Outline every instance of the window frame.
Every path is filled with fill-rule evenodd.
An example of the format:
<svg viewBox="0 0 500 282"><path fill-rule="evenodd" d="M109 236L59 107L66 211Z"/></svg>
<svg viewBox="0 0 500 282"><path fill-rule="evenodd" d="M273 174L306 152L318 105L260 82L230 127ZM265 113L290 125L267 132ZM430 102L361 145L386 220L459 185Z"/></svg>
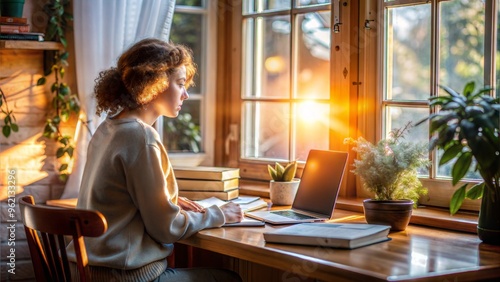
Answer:
<svg viewBox="0 0 500 282"><path fill-rule="evenodd" d="M292 1L290 9L270 10L259 12L251 12L244 15L242 21L250 19L257 22L260 17L267 19L276 16L290 16L290 69L290 77L289 86L290 92L288 98L283 97L253 96L245 96L246 88L251 88L255 91L259 91L260 87L254 85L255 81L251 81L245 85L242 85L241 94L241 100L243 103L248 102L254 102L287 103L292 114L296 113L296 107L298 102L309 101L325 104L329 104L331 109L330 98L314 98L310 99L301 97L297 97L293 95L296 90L297 86L296 80L297 74L293 72L296 68L299 60L297 54L296 45L298 41L296 31L297 28L296 23L298 15L304 15L311 12L322 12L331 10L331 4L325 4L302 7L293 7L295 1ZM295 129L293 125L294 121L290 121L288 136L289 153L290 159L255 157L241 157L242 161L286 162L295 160L295 152L294 148L296 143L293 137L295 133ZM259 66L251 68L251 59L246 58L243 64L245 69L251 69L255 71L259 71ZM243 34L250 38L251 36L244 31ZM240 150L244 151L242 142ZM247 70L241 72L243 76ZM257 63L262 64L259 58ZM246 47L242 45L243 49Z"/></svg>
<svg viewBox="0 0 500 282"><path fill-rule="evenodd" d="M342 17L341 33L333 33L333 26L334 18L332 12L331 23L332 28L330 41L332 46L338 46L338 50L335 53L330 47L330 112L330 119L335 119L346 126L330 129L329 134L329 139L330 149L337 150L348 151L348 146L343 143L344 138L352 135L355 130L352 125L355 121L354 117L356 110L349 107L351 101L357 97L357 87L350 87L352 79L357 82L358 78L357 73L357 54L353 54L349 47L357 44L357 42L353 42L350 33L354 30L349 23L354 20L357 21L357 17L351 17L353 11L357 11L357 2L352 5L341 5L338 1L340 13ZM234 154L230 162L235 163L240 167L241 174L243 178L258 180L270 180L267 170L267 165L272 164L275 160L242 159L240 155L240 148L238 148L238 153ZM233 32L234 37L239 39L238 43L233 42L232 47L236 47L239 53L239 57L242 58L242 38L234 33L243 31L243 14L240 3L239 7L233 6L234 15L233 16L238 25ZM295 1L292 1L292 5L288 13L293 17L298 14L316 10L318 6L325 10L331 11L334 4L323 4L314 7L295 7ZM242 89L241 74L243 69L239 65L238 71L240 78L237 91L233 91L232 96L240 108L244 100L241 97ZM238 125L241 129L241 109L237 109ZM340 194L346 194L344 187L347 185L347 179L352 177L346 177ZM299 163L298 175L300 176L303 168L304 162ZM268 11L263 14L268 15L275 13L274 11ZM292 101L297 100L296 98L291 98L287 101ZM294 40L292 36L291 43L293 44ZM293 61L293 53L292 52L291 57ZM246 99L246 101L251 100L255 99ZM256 13L250 13L251 16Z"/></svg>
<svg viewBox="0 0 500 282"><path fill-rule="evenodd" d="M203 36L202 40L205 44L207 48L202 48L202 59L204 62L203 67L198 66L197 76L202 74L200 87L201 93L189 93L189 100L200 100L200 129L202 137L201 148L201 152L197 153L190 152L186 153L182 152L169 152L169 158L173 164L191 165L204 165L209 166L214 165L215 153L213 142L215 138L216 110L216 82L217 74L213 69L217 61L217 3L212 1L204 0L201 7L193 7L180 5L176 5L174 13L179 12L189 14L200 14L204 16L205 24L202 31ZM163 126L164 118L159 118L156 123L155 127L159 133L161 138L164 138Z"/></svg>
<svg viewBox="0 0 500 282"><path fill-rule="evenodd" d="M431 76L429 88L431 95L436 95L439 91L439 41L440 28L439 25L440 19L439 6L441 2L445 2L450 0L398 0L387 2L383 0L378 0L378 19L383 22L378 26L382 26L381 31L378 37L378 54L377 59L378 79L378 87L377 104L380 105L377 115L378 124L376 135L376 140L383 138L383 132L385 132L385 108L389 105L403 105L407 106L416 105L420 106L425 105L422 101L410 102L392 102L384 99L386 67L385 62L385 42L386 34L385 19L387 8L427 4L431 4L431 60L430 64L431 68L430 72ZM457 188L466 183L477 183L477 181L462 181L453 187L449 178L437 177L437 156L436 151L430 152L430 157L433 164L429 172L429 178L420 178L424 186L428 188L429 195L420 198L420 203L424 205L445 207L449 207L449 202L453 194ZM496 13L499 0L485 0L485 35L484 84L495 87L495 77L496 35L496 30L497 18ZM478 211L480 206L480 201L476 200L465 200L460 210L465 210ZM434 112L429 107L429 113Z"/></svg>
<svg viewBox="0 0 500 282"><path fill-rule="evenodd" d="M348 136L353 137L362 136L373 142L380 139L382 135L382 104L383 78L381 70L383 36L383 18L384 4L383 0L374 0L367 8L367 0L360 3L354 1L348 2L347 7L341 7L342 24L340 33L331 33L331 81L330 85L331 99L336 101L335 107L348 109L337 113L337 117L350 127L345 130L333 129L330 134L330 149L350 151L348 169L352 164L355 154L342 144L343 139ZM230 48L234 51L226 58L232 66L229 72L223 72L231 82L223 81L227 84L225 89L229 91L224 97L229 98L229 116L223 118L222 129L225 137L230 136L228 126L241 126L241 94L242 20L241 1L237 4L224 4L224 10L230 11L231 19L226 21L232 24L231 37L225 39L226 48ZM239 137L230 140L234 143L229 152L220 157L223 161L218 164L239 167L243 179L249 179L262 181L269 180L266 167L271 162L252 160L244 160L240 158ZM451 196L455 190L449 179L421 179L423 183L429 190L429 197L421 198L421 205L448 207ZM339 196L357 197L362 198L370 197L369 193L361 187L360 183L352 173L347 173ZM499 0L486 0L487 10L492 12L486 14L486 21L492 21L492 27L496 26L497 16L494 12ZM462 206L464 210L479 210L480 201L466 200ZM489 63L490 71L486 70L489 62L485 62L485 74L490 75L489 81L495 82L495 72L490 70L496 66L492 57ZM407 5L418 2L427 4L427 0L416 1L412 0L397 0L389 3L393 5ZM496 40L485 38L485 43L490 46L491 50L496 50ZM433 10L434 23L438 22L437 8ZM348 79L341 79L344 69L348 70ZM490 27L490 31L485 33L495 35L496 31ZM441 0L429 0L436 6ZM433 40L437 40L438 32L433 34ZM345 46L359 48L351 51ZM302 164L299 168L298 175L301 175ZM434 81L435 89L437 94L437 82Z"/></svg>

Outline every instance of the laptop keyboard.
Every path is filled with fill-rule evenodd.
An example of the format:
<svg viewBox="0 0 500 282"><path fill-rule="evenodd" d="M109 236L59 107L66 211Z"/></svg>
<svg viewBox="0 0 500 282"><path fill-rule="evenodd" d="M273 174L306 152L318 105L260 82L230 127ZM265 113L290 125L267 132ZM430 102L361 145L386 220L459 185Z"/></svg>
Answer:
<svg viewBox="0 0 500 282"><path fill-rule="evenodd" d="M271 213L282 216L290 218L297 220L310 219L314 219L315 217L310 216L294 212L294 211L289 210L285 210L283 211L272 211Z"/></svg>

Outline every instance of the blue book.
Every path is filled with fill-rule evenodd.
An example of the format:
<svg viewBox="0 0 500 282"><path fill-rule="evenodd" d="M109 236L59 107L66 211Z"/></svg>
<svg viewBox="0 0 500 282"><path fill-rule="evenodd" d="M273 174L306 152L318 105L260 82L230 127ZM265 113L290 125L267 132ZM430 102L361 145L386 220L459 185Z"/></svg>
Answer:
<svg viewBox="0 0 500 282"><path fill-rule="evenodd" d="M45 34L41 33L25 32L27 33L0 33L0 40L18 40L37 41L44 41L44 35Z"/></svg>

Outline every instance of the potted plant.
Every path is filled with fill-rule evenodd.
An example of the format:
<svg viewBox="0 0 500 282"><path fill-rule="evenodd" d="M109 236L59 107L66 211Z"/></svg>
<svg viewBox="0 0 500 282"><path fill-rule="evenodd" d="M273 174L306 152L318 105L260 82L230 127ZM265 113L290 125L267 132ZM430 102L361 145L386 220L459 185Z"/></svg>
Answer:
<svg viewBox="0 0 500 282"><path fill-rule="evenodd" d="M186 112L186 113L179 114L177 118L166 120L163 124L163 129L166 134L166 140L165 145L167 149L172 154L168 155L173 166L199 166L205 159L207 155L202 152L201 143L202 139L200 126L196 124L191 115L192 114Z"/></svg>
<svg viewBox="0 0 500 282"><path fill-rule="evenodd" d="M456 185L464 177L471 167L481 175L482 182L474 184L468 189L469 183L461 185L455 192L451 199L450 206L450 213L453 214L457 212L465 198L474 199L482 198L477 229L479 238L485 243L500 244L500 141L499 137L500 131L500 98L494 98L487 94L493 90L489 86L475 91L475 82L469 82L465 86L461 94L446 86L440 86L448 95L437 96L429 98L431 107L440 107L440 111L428 117L431 136L429 149L438 148L444 150L439 162L440 166L454 160L451 172L452 184Z"/></svg>
<svg viewBox="0 0 500 282"><path fill-rule="evenodd" d="M427 190L417 177L417 169L429 165L427 144L404 141L405 134L412 127L410 122L403 129L394 129L390 132L389 137L373 144L361 137L356 140L347 137L343 143L355 146L351 148L357 153L357 158L354 162L352 172L360 177L363 183L363 187L374 194L374 198L363 201L365 217L367 223L391 225L391 231L397 231L404 230L409 222L413 207L416 207L420 196L427 194Z"/></svg>
<svg viewBox="0 0 500 282"><path fill-rule="evenodd" d="M22 17L24 8L25 0L4 0L0 1L0 7L1 15L5 17L18 17L18 18Z"/></svg>
<svg viewBox="0 0 500 282"><path fill-rule="evenodd" d="M200 127L193 122L191 114L187 113L183 114L179 114L177 118L168 120L165 126L168 138L167 144L167 148L169 151L180 152L189 152L200 153L200 144L201 140Z"/></svg>
<svg viewBox="0 0 500 282"><path fill-rule="evenodd" d="M301 180L295 177L297 166L297 160L293 161L284 166L276 162L274 167L268 164L268 172L272 179L270 182L270 199L273 204L278 205L291 205L294 199L297 192L300 181Z"/></svg>

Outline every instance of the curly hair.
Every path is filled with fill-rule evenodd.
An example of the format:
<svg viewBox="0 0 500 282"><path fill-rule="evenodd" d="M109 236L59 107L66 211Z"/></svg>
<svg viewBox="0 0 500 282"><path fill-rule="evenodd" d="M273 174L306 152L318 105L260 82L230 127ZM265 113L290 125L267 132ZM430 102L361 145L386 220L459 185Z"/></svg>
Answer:
<svg viewBox="0 0 500 282"><path fill-rule="evenodd" d="M150 38L141 40L132 46L121 55L116 66L100 72L95 81L94 91L97 102L97 107L96 112L99 117L102 112L112 114L121 109L134 109L145 106L153 100L169 86L169 76L182 66L186 66L186 89L193 83L193 77L196 71L196 66L193 61L191 50L183 45L170 43L157 39Z"/></svg>

